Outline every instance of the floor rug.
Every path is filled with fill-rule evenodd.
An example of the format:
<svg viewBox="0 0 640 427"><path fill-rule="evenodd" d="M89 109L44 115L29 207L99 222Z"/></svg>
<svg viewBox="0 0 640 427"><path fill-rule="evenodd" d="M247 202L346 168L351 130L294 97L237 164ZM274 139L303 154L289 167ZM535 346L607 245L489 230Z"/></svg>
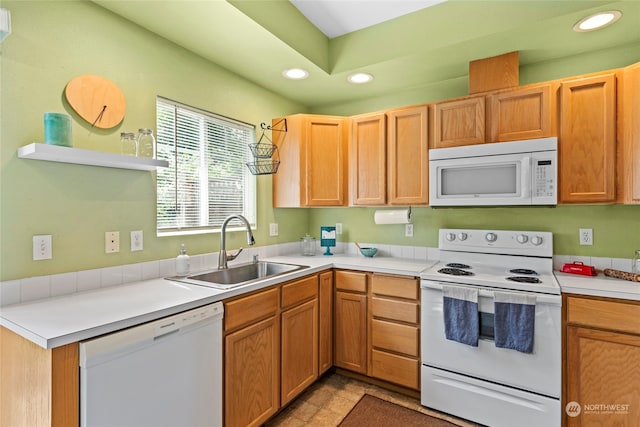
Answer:
<svg viewBox="0 0 640 427"><path fill-rule="evenodd" d="M389 427L393 426L412 427L457 427L456 425L447 421L427 415L411 409L403 407L367 394L365 394L342 421L339 425L341 427Z"/></svg>

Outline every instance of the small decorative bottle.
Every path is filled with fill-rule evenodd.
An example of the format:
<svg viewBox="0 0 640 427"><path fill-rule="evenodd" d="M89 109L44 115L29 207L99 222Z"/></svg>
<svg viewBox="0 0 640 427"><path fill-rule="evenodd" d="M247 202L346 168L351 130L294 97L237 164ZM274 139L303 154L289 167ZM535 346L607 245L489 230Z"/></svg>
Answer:
<svg viewBox="0 0 640 427"><path fill-rule="evenodd" d="M155 153L156 143L155 138L151 129L145 129L139 129L138 136L138 153L139 157L155 158Z"/></svg>
<svg viewBox="0 0 640 427"><path fill-rule="evenodd" d="M180 252L176 259L176 276L187 276L190 271L190 261L189 257L186 253L185 245L182 242Z"/></svg>

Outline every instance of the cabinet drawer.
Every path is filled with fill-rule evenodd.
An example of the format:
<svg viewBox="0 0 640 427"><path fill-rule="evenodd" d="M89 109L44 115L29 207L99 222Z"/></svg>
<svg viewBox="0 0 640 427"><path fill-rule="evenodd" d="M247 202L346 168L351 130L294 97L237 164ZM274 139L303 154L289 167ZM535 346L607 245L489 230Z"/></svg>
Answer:
<svg viewBox="0 0 640 427"><path fill-rule="evenodd" d="M416 324L419 322L419 305L415 302L411 302L387 299L374 296L372 299L372 304L371 308L373 317L376 317Z"/></svg>
<svg viewBox="0 0 640 427"><path fill-rule="evenodd" d="M567 322L573 324L593 327L625 332L640 334L640 308L640 304L629 303L614 301L607 301L574 297L567 297Z"/></svg>
<svg viewBox="0 0 640 427"><path fill-rule="evenodd" d="M371 376L414 389L419 390L419 361L415 359L387 353L376 350L372 350L372 357Z"/></svg>
<svg viewBox="0 0 640 427"><path fill-rule="evenodd" d="M393 276L380 275L374 274L372 282L372 292L373 294L390 296L415 300L418 300L419 294L418 279Z"/></svg>
<svg viewBox="0 0 640 427"><path fill-rule="evenodd" d="M224 304L225 308L225 313L224 317L225 325L225 331L232 330L255 321L275 314L278 309L278 294L279 288L274 288L269 290L231 301Z"/></svg>
<svg viewBox="0 0 640 427"><path fill-rule="evenodd" d="M374 319L373 318L371 326L372 335L371 342L373 347L401 353L411 356L417 357L419 353L419 338L418 340L419 331L418 327L398 324Z"/></svg>
<svg viewBox="0 0 640 427"><path fill-rule="evenodd" d="M282 286L282 294L281 296L283 309L317 297L318 293L318 276L314 275Z"/></svg>
<svg viewBox="0 0 640 427"><path fill-rule="evenodd" d="M348 271L335 271L335 285L336 289L340 290L344 290L360 292L366 292L367 276L365 273L352 272Z"/></svg>

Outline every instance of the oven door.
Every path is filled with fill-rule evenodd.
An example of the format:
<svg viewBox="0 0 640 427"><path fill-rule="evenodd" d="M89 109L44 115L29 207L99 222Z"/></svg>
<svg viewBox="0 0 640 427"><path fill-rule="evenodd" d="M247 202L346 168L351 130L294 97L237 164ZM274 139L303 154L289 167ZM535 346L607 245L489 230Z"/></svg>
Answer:
<svg viewBox="0 0 640 427"><path fill-rule="evenodd" d="M435 281L423 280L421 287L421 350L422 364L429 367L441 369L503 385L533 392L556 399L560 397L561 389L561 295L536 294L536 301L533 352L529 354L507 349L495 347L493 339L493 323L494 303L492 289L480 288L478 303L480 314L480 337L478 348L445 339L444 329L442 285Z"/></svg>

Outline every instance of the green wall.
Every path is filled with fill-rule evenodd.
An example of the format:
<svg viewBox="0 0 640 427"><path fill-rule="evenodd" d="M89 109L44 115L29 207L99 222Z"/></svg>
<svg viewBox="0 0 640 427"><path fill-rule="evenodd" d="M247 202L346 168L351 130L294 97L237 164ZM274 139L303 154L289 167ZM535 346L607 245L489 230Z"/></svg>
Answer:
<svg viewBox="0 0 640 427"><path fill-rule="evenodd" d="M17 159L18 147L43 139L43 112L65 112L73 117L74 147L114 152L119 150L119 133L145 127L155 128L155 97L159 95L258 125L276 116L307 111L306 107L259 87L87 1L2 1L2 6L11 10L13 32L0 46L0 281L175 257L181 242L185 242L190 255L218 251L219 233L178 237L155 237L155 173ZM258 246L297 240L308 231L317 237L319 226L343 222L346 231L341 240L436 246L438 227L514 228L554 231L557 253L629 258L640 245L640 206L562 206L555 208L474 208L444 209L414 208L415 238L404 238L403 226L374 226L372 208L302 209L272 209L270 176L258 177L258 222L256 236ZM127 97L127 113L122 124L111 130L96 130L81 122L64 100L63 89L68 81L81 74L99 74L117 83ZM449 98L466 93L466 78L457 78L441 83L375 98L315 108L313 112L347 115ZM536 64L520 70L525 83L617 67L640 60L640 47L636 45L605 52L594 52L552 63ZM53 260L32 262L32 235L47 234L53 235ZM104 232L116 230L121 232L121 251L116 254L104 254ZM144 251L129 252L129 231L144 230ZM594 228L594 247L578 246L579 227ZM244 233L233 233L228 244L234 248L244 244ZM270 222L279 222L280 237L267 236Z"/></svg>
<svg viewBox="0 0 640 427"><path fill-rule="evenodd" d="M11 11L13 33L1 44L0 209L0 280L4 280L169 258L177 255L180 243L184 241L190 255L218 251L219 233L178 237L155 237L155 173L17 159L17 148L35 141L43 141L43 112L65 112L73 117L73 143L74 147L113 152L119 151L119 133L145 127L155 129L155 98L159 95L257 125L277 116L304 111L304 107L257 86L87 1L3 1L1 6ZM63 90L68 81L81 74L98 74L115 82L126 95L127 109L123 124L108 130L96 130L81 122L64 100ZM307 230L307 212L303 210L272 210L271 205L271 178L263 175L257 179L258 203L257 246L297 240ZM32 261L32 235L51 234L53 241L53 260ZM105 231L120 231L121 249L117 254L104 254L104 235ZM134 230L144 230L144 251L129 252L129 233ZM231 233L228 248L235 248L246 244L244 233ZM268 237L269 222L280 222L280 237Z"/></svg>

